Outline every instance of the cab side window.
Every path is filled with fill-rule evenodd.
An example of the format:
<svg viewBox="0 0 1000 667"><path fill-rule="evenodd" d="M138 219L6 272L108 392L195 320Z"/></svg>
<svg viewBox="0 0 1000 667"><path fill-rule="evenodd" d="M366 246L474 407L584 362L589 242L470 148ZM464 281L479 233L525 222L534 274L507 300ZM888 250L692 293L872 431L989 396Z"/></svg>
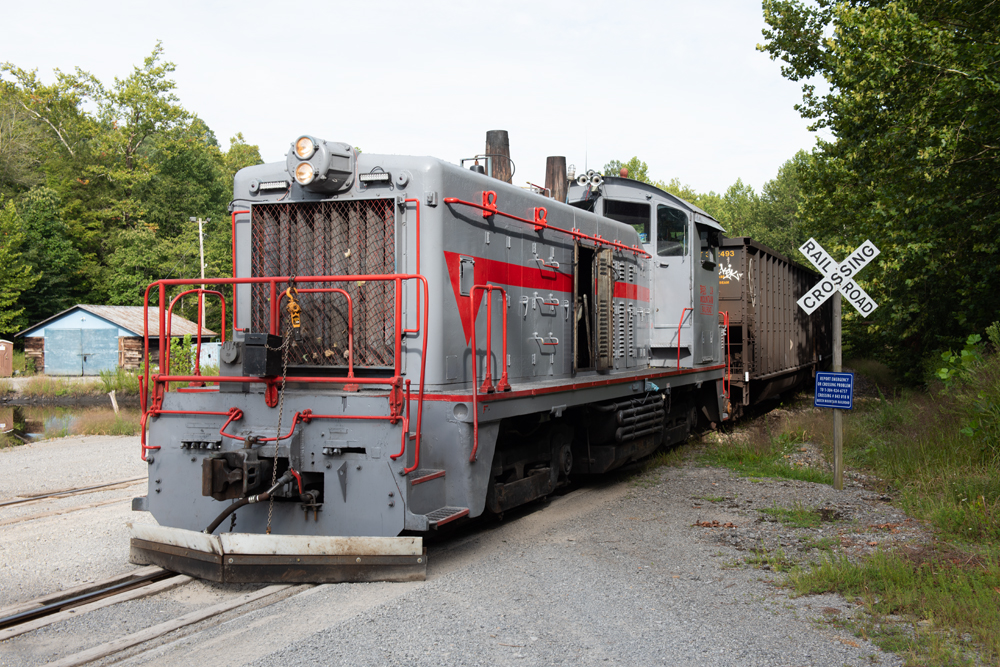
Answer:
<svg viewBox="0 0 1000 667"><path fill-rule="evenodd" d="M684 256L688 254L688 222L687 215L681 210L663 205L657 205L657 255L662 256Z"/></svg>
<svg viewBox="0 0 1000 667"><path fill-rule="evenodd" d="M604 216L629 225L633 227L639 235L641 243L649 243L650 209L650 205L644 203L604 199Z"/></svg>

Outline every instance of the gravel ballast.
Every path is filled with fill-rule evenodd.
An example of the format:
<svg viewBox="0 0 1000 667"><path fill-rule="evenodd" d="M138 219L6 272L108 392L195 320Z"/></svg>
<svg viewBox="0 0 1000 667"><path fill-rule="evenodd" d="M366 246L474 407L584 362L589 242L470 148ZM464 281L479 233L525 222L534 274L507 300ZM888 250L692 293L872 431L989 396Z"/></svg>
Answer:
<svg viewBox="0 0 1000 667"><path fill-rule="evenodd" d="M848 619L856 609L837 595L791 597L779 584L783 575L768 569L767 558L818 559L826 552L813 545L834 540L847 554L860 554L895 543L922 541L923 532L880 495L849 481L844 492L806 482L738 477L726 470L689 464L603 480L506 516L504 521L479 522L430 542L427 582L322 585L252 611L243 610L173 634L157 645L145 645L115 657L115 664L303 665L653 664L658 665L899 665L902 661L824 619ZM123 522L150 515L130 512L123 503L63 515L64 524L44 519L8 525L0 554L6 604L71 585L90 572L95 580L126 567L128 544ZM171 613L236 592L209 588L187 600L180 588L171 593L173 602L136 602L68 621L80 625L30 633L0 644L0 664L38 665L121 636L120 627L147 627ZM75 569L52 571L50 559L24 564L32 540L54 554L60 547L47 533L58 528L65 536L74 527L73 541L64 541L60 553ZM793 529L762 510L775 508L822 509L827 520L809 528ZM39 582L26 589L8 588L9 575ZM41 459L59 452L55 449L34 450ZM21 539L29 548L8 558ZM32 459L23 463L42 468L48 464Z"/></svg>

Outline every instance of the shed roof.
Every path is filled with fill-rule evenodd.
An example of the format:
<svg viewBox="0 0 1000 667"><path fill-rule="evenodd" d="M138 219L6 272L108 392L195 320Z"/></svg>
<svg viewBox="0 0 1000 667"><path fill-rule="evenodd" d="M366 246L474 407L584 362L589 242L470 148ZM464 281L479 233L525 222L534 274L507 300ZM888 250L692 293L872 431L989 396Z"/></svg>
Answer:
<svg viewBox="0 0 1000 667"><path fill-rule="evenodd" d="M88 305L79 304L50 317L16 334L15 338L24 336L67 314L76 310L83 310L131 332L140 337L144 335L144 308L139 306ZM185 335L197 336L197 323L173 313L170 326L171 337L181 337ZM155 308L150 308L149 335L159 337L159 319ZM203 327L202 332L202 337L215 337L217 333Z"/></svg>

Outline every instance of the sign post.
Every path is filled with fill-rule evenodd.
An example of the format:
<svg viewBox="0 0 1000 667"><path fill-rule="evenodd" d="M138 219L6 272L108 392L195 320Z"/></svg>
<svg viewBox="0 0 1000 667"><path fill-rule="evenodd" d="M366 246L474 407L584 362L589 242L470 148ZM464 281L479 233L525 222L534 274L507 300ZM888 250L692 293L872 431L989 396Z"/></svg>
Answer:
<svg viewBox="0 0 1000 667"><path fill-rule="evenodd" d="M854 280L854 276L878 255L880 250L868 239L853 252L839 264L811 237L799 249L824 277L798 300L798 304L807 314L811 314L829 298L833 296L833 373L817 373L814 405L833 409L834 447L834 489L843 490L843 409L853 409L853 374L842 373L842 316L841 295L863 315L870 315L878 306Z"/></svg>

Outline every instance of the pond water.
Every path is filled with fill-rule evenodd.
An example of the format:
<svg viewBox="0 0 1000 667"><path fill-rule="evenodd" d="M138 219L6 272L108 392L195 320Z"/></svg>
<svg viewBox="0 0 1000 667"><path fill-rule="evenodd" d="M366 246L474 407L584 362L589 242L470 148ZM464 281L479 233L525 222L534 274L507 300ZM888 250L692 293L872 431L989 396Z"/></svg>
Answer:
<svg viewBox="0 0 1000 667"><path fill-rule="evenodd" d="M69 435L130 435L138 433L141 411L135 408L121 408L118 414L110 407L52 406L9 406L0 406L0 433L6 433L24 440L34 441Z"/></svg>

